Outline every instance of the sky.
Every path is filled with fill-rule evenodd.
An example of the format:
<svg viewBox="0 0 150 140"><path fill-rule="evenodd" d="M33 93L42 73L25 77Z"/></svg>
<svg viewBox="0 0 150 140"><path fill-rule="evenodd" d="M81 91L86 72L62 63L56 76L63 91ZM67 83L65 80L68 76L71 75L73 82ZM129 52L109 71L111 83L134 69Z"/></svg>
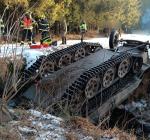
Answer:
<svg viewBox="0 0 150 140"><path fill-rule="evenodd" d="M150 0L142 0L143 2L142 10L141 23L141 28L146 31L149 32L150 32Z"/></svg>

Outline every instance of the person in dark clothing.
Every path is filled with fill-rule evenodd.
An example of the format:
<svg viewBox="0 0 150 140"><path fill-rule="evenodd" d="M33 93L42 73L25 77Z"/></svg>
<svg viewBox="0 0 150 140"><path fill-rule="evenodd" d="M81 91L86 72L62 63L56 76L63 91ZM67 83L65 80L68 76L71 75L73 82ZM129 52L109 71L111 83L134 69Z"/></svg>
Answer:
<svg viewBox="0 0 150 140"><path fill-rule="evenodd" d="M110 31L111 30L107 27L106 26L103 30L103 32L105 36L105 37L109 37Z"/></svg>
<svg viewBox="0 0 150 140"><path fill-rule="evenodd" d="M119 37L121 37L121 28L118 29Z"/></svg>
<svg viewBox="0 0 150 140"><path fill-rule="evenodd" d="M39 30L41 33L41 44L48 42L47 43L49 46L52 42L51 39L49 35L49 25L48 20L44 17L42 17L39 21Z"/></svg>
<svg viewBox="0 0 150 140"><path fill-rule="evenodd" d="M21 26L23 29L22 34L22 38L21 45L24 44L25 39L27 38L27 40L29 43L30 45L32 41L32 34L34 21L31 17L31 15L27 13L27 15L26 13L21 22Z"/></svg>
<svg viewBox="0 0 150 140"><path fill-rule="evenodd" d="M3 19L0 18L0 35L1 37L4 33L4 30L5 26L3 22Z"/></svg>
<svg viewBox="0 0 150 140"><path fill-rule="evenodd" d="M5 26L2 18L0 18L0 41L4 41L5 40L4 35L5 31L3 30L5 30Z"/></svg>

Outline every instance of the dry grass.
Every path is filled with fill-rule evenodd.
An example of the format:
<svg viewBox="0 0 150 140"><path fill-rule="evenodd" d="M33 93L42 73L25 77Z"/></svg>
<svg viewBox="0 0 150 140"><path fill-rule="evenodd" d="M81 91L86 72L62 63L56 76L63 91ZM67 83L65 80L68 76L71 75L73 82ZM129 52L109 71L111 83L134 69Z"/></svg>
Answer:
<svg viewBox="0 0 150 140"><path fill-rule="evenodd" d="M98 128L87 120L89 119L78 117L73 117L73 119L72 117L70 121L73 129L80 129L84 131L86 134L87 132L91 135L100 135L98 134L102 133L102 131L98 129L96 129Z"/></svg>
<svg viewBox="0 0 150 140"><path fill-rule="evenodd" d="M0 102L0 124L4 124L3 123L11 121L12 119L11 113L8 111L7 107L4 103L3 104L1 100Z"/></svg>
<svg viewBox="0 0 150 140"><path fill-rule="evenodd" d="M8 67L8 66L10 63L14 63L15 66L16 64L15 68L16 70L20 70L23 66L24 63L22 58L16 59L12 61L13 60L9 60L12 58L0 58L0 67L1 65L0 73L0 77L5 80L6 80L6 76L7 77L9 72Z"/></svg>
<svg viewBox="0 0 150 140"><path fill-rule="evenodd" d="M27 111L19 109L13 109L13 113L14 111L13 115L17 116L17 117L16 121L11 121L7 123L6 122L1 125L0 126L0 140L2 139L3 140L22 140L23 138L21 133L18 128L19 127L27 127L32 128L34 127L29 119L30 114L28 113L27 112ZM31 136L30 135L29 140L33 140L36 138L34 138Z"/></svg>
<svg viewBox="0 0 150 140"><path fill-rule="evenodd" d="M85 33L85 39L94 38L99 36L100 35L96 32L98 31L89 31ZM67 34L67 39L70 40L80 40L81 37L80 34Z"/></svg>
<svg viewBox="0 0 150 140"><path fill-rule="evenodd" d="M11 127L12 126L7 125L9 126L0 126L0 139L3 140L21 140L20 134L19 133L16 129Z"/></svg>
<svg viewBox="0 0 150 140"><path fill-rule="evenodd" d="M136 140L136 138L134 135L130 134L128 134L116 128L107 130L102 130L88 121L89 120L84 118L78 117L74 117L65 123L64 121L63 123L60 127L65 129L66 131L67 132L63 135L66 137L66 140L79 140L84 137L85 138L88 136L93 137L94 140L100 140L101 138L101 136L110 138L110 137L114 138L115 136L116 140ZM30 114L23 110L17 109L12 111L14 111L17 115L19 119L16 122L6 123L2 126L1 124L0 127L0 139L9 140L19 140L24 137L25 137L30 140L30 139L34 140L35 139L35 135L26 135L25 133L21 132L18 130L18 126L22 127L34 128L32 129L38 130L38 128L31 123L31 119L30 121L29 118ZM49 130L50 132L52 131L50 130Z"/></svg>
<svg viewBox="0 0 150 140"><path fill-rule="evenodd" d="M100 36L98 32L96 31L87 31L85 35L85 39L94 38ZM66 36L67 40L80 40L81 37L79 32L79 34L72 33L68 33ZM52 38L55 42L55 40L58 40L56 41L61 40L61 36L55 35L53 35ZM37 35L36 38L37 43L40 39L40 35Z"/></svg>
<svg viewBox="0 0 150 140"><path fill-rule="evenodd" d="M5 59L3 58L1 58L0 61L0 67L1 65L0 73L0 77L3 79L5 79L6 74L7 76L8 70L7 63Z"/></svg>
<svg viewBox="0 0 150 140"><path fill-rule="evenodd" d="M105 130L103 130L99 128L90 122L89 123L88 119L79 117L73 117L70 121L70 123L72 127L72 129L77 130L81 130L79 131L83 132L86 136L87 134L91 136L96 140L102 136L111 137L116 137L117 139L118 140L136 140L136 138L133 134L129 134L120 130L117 128Z"/></svg>
<svg viewBox="0 0 150 140"><path fill-rule="evenodd" d="M149 72L145 73L142 81L138 87L134 92L132 95L132 96L129 97L129 100L130 102L134 100L134 99L138 99L142 97L147 98L148 98L148 91L147 90L149 89L150 83L150 72L148 71Z"/></svg>
<svg viewBox="0 0 150 140"><path fill-rule="evenodd" d="M67 140L78 140L75 133L71 132L67 133L66 132L65 136Z"/></svg>

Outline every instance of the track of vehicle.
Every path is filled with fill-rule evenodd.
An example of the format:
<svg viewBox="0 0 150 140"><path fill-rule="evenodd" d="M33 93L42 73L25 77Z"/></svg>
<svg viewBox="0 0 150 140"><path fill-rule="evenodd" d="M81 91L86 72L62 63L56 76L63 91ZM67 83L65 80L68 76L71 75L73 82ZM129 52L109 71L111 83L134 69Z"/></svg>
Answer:
<svg viewBox="0 0 150 140"><path fill-rule="evenodd" d="M37 58L36 62L27 69L24 70L20 78L16 88L12 87L11 86L7 93L8 94L5 94L8 99L13 93L15 97L15 95L23 92L34 83L34 82L47 77L56 71L57 71L69 65L74 62L78 61L83 58L93 53L97 50L102 49L102 47L100 44L96 43L93 43L83 42L71 46L62 50L55 52L46 56L41 56L38 60Z"/></svg>
<svg viewBox="0 0 150 140"><path fill-rule="evenodd" d="M25 69L24 74L25 78L27 78L34 74L38 72L41 74L41 77L46 77L46 75L53 72L58 70L59 69L64 68L64 67L85 57L91 53L93 53L98 49L102 49L102 46L100 44L96 43L93 43L83 42L71 46L67 48L63 49L53 53L46 56L42 56L31 66L26 70Z"/></svg>
<svg viewBox="0 0 150 140"><path fill-rule="evenodd" d="M90 69L93 67L95 67L106 61L112 57L114 53L105 49L102 49L98 51L94 53L93 53L86 57L82 59L80 59L80 61L75 62L70 65L67 66L52 73L46 77L43 78L38 82L41 93L37 98L40 98L41 100L45 100L44 104L49 103L55 102L56 98L58 99L59 97L59 100L64 92L65 94L66 89L72 84L72 82L76 80L81 74ZM42 88L42 92L41 90ZM47 104L46 106L48 106ZM34 92L35 94L35 91Z"/></svg>
<svg viewBox="0 0 150 140"><path fill-rule="evenodd" d="M74 114L78 114L82 113L82 115L84 115L93 111L102 104L124 86L140 71L143 62L141 57L135 57L131 55L133 54L127 53L121 53L116 55L112 58L105 62L85 72L78 77L66 90L63 96L60 101L61 105L65 107L67 106L68 110L72 112Z"/></svg>
<svg viewBox="0 0 150 140"><path fill-rule="evenodd" d="M57 114L57 113L61 112L59 107L67 110L74 114L82 114L83 116L92 112L98 107L122 88L128 83L133 80L132 78L139 73L143 62L141 57L135 56L130 53L125 52L117 53L104 49L98 51L83 59L59 70L52 74L47 77L43 78L39 84L40 93L35 97L34 94L31 99L36 101L42 101L44 107L49 108L48 110L53 112ZM31 97L31 92L30 90L29 95ZM36 91L32 92L32 93L36 93ZM27 93L25 96L28 96Z"/></svg>

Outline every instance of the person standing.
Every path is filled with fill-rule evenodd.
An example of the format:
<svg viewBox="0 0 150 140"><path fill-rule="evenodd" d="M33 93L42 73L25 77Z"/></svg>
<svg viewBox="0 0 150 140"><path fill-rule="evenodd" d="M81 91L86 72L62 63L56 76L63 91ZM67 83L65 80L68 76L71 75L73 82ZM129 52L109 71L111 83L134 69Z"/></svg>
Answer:
<svg viewBox="0 0 150 140"><path fill-rule="evenodd" d="M121 28L118 29L119 37L121 37Z"/></svg>
<svg viewBox="0 0 150 140"><path fill-rule="evenodd" d="M49 34L49 29L50 29L48 21L45 17L46 16L42 16L42 18L40 19L38 24L39 30L41 34L41 44L46 45L51 45L52 41Z"/></svg>
<svg viewBox="0 0 150 140"><path fill-rule="evenodd" d="M28 43L31 44L33 40L32 36L33 34L33 25L35 21L31 18L31 14L27 13L26 13L21 22L21 27L23 28L22 33L21 45L23 45L25 40L27 39Z"/></svg>
<svg viewBox="0 0 150 140"><path fill-rule="evenodd" d="M81 37L81 42L83 42L84 36L87 31L87 26L85 22L83 20L80 25L80 29Z"/></svg>
<svg viewBox="0 0 150 140"><path fill-rule="evenodd" d="M105 37L109 37L110 31L109 32L109 27L104 27L103 32L105 36Z"/></svg>
<svg viewBox="0 0 150 140"><path fill-rule="evenodd" d="M3 22L2 18L0 18L0 36L1 38L4 34L4 30L5 26Z"/></svg>

